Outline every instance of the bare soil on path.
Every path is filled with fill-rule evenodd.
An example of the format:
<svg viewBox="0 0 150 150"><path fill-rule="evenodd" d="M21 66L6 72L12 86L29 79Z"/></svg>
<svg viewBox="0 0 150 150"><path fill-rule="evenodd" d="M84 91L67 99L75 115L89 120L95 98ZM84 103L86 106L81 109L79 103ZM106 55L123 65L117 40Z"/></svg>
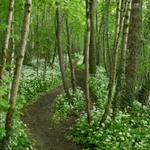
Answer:
<svg viewBox="0 0 150 150"><path fill-rule="evenodd" d="M37 144L36 150L81 150L81 147L72 142L67 140L65 137L68 132L69 128L74 124L75 120L75 118L73 117L68 118L68 119L56 124L57 123L52 122L50 118L52 117L52 112L50 111L54 108L53 107L56 97L62 93L63 93L63 88L64 87L60 86L59 87L39 97L39 98L36 103L35 103L32 105L27 107L24 111L23 121L27 126L32 136L35 140ZM84 75L82 72L81 74L77 76L78 83L82 88L84 85Z"/></svg>

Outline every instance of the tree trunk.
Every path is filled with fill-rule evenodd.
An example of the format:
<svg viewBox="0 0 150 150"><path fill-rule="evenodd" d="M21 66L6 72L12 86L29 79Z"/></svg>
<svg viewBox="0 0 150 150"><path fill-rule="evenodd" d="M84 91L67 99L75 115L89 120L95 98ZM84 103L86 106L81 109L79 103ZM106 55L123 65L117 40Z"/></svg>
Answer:
<svg viewBox="0 0 150 150"><path fill-rule="evenodd" d="M70 96L70 95L67 83L65 76L65 70L63 55L62 49L61 38L61 20L60 7L59 3L56 3L56 8L57 6L56 11L57 26L56 32L57 46L58 52L59 62L60 68L62 79L63 85L65 92L69 98Z"/></svg>
<svg viewBox="0 0 150 150"><path fill-rule="evenodd" d="M6 55L9 46L9 42L11 30L13 18L14 8L15 0L9 0L9 8L7 20L6 26L7 26L4 37L4 44L2 50L1 62L0 63L1 63L0 66L0 84L3 84L1 83L2 81L3 76L3 72L5 65L6 61L6 57L7 53Z"/></svg>
<svg viewBox="0 0 150 150"><path fill-rule="evenodd" d="M47 70L48 58L46 53L44 59L43 72L43 81L45 81L46 77Z"/></svg>
<svg viewBox="0 0 150 150"><path fill-rule="evenodd" d="M124 14L124 22L123 31L121 45L121 52L120 63L118 67L118 72L119 74L117 80L116 90L114 98L113 107L113 115L115 115L117 108L117 103L119 104L121 92L122 92L124 82L125 78L125 69L126 61L127 45L128 37L129 27L131 12L132 0L127 0L126 6Z"/></svg>
<svg viewBox="0 0 150 150"><path fill-rule="evenodd" d="M89 82L90 75L89 72L89 56L90 42L91 30L90 15L90 4L89 0L86 0L86 23L87 27L85 44L85 78L86 82L85 93L87 105L87 117L89 124L91 120L91 109L90 111L91 103L90 97Z"/></svg>
<svg viewBox="0 0 150 150"><path fill-rule="evenodd" d="M24 17L22 31L21 37L20 46L18 57L16 62L16 66L15 70L12 84L10 97L9 102L9 107L8 112L6 118L5 128L6 132L6 136L3 138L1 150L7 150L8 148L10 138L12 133L13 125L13 116L15 108L17 95L19 85L19 81L20 79L22 66L24 58L27 42L29 31L30 20L31 8L31 0L26 0L25 3Z"/></svg>
<svg viewBox="0 0 150 150"><path fill-rule="evenodd" d="M125 77L125 83L122 100L122 106L120 106L124 109L128 107L132 107L133 103L133 101L135 98L135 91L137 75L138 63L138 58L140 54L142 47L141 39L142 31L142 0L132 0L132 7L131 14L129 31L128 44L128 50L127 61Z"/></svg>
<svg viewBox="0 0 150 150"><path fill-rule="evenodd" d="M90 73L94 75L96 72L96 54L95 39L95 28L94 30L95 24L94 25L95 17L94 18L95 11L95 5L96 1L94 0L89 0L90 10L89 9L90 13L89 11L90 15L90 26L91 30L90 33L91 31L90 35L91 33L90 37L91 35L90 41L90 43L89 54L90 52L89 57L90 69Z"/></svg>
<svg viewBox="0 0 150 150"><path fill-rule="evenodd" d="M9 67L8 72L9 70L9 76L11 80L13 76L13 65L15 62L14 61L14 57L15 53L14 55L15 51L15 46L16 48L15 44L14 33L14 26L12 23L12 30L11 31L13 36L12 36L11 40L10 44L11 42L11 48L9 49L11 49L10 53L10 57L9 60L10 58L9 63ZM9 88L8 99L10 99L10 95L12 83L12 81L10 81Z"/></svg>
<svg viewBox="0 0 150 150"><path fill-rule="evenodd" d="M72 45L71 38L71 34L69 29L68 18L66 20L66 24L67 38L67 49L69 61L71 74L71 78L72 88L74 92L76 89L76 84L75 71L75 67L73 62L73 58L72 55L73 57L72 50Z"/></svg>
<svg viewBox="0 0 150 150"><path fill-rule="evenodd" d="M109 83L109 88L107 102L105 110L103 115L102 116L101 120L100 121L100 125L99 123L100 127L103 123L105 123L106 120L110 112L111 106L113 100L114 92L116 87L116 83L117 69L118 58L119 50L119 41L120 37L121 25L122 23L120 22L121 18L120 12L121 4L121 2L123 1L119 0L118 1L116 12L116 32L114 46L114 55L112 73Z"/></svg>
<svg viewBox="0 0 150 150"><path fill-rule="evenodd" d="M57 54L57 47L56 42L55 40L55 45L53 54L51 63L50 64L53 69L53 67Z"/></svg>

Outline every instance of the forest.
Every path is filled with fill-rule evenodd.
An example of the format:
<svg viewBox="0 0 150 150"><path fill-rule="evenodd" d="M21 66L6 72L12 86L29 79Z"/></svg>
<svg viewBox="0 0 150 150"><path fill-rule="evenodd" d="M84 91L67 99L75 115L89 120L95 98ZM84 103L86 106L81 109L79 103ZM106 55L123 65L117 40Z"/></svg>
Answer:
<svg viewBox="0 0 150 150"><path fill-rule="evenodd" d="M0 0L0 150L150 150L150 0Z"/></svg>

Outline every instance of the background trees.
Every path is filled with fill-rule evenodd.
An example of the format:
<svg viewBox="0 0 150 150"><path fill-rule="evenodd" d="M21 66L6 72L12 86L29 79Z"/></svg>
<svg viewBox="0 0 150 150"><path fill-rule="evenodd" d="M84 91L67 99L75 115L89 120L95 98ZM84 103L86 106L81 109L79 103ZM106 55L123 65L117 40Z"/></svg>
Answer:
<svg viewBox="0 0 150 150"><path fill-rule="evenodd" d="M73 105L72 95L69 89L70 86L69 79L71 79L71 87L75 95L77 92L77 72L84 72L84 87L86 102L86 112L89 125L92 120L92 112L95 107L102 112L99 115L98 126L103 127L112 116L116 116L120 111L131 113L133 109L134 102L138 101L144 105L148 106L150 95L150 47L149 43L150 35L150 13L149 9L150 5L150 0L143 1L139 0L87 0L83 1L79 0L67 1L59 0L33 0L32 12L30 25L29 27L30 9L30 1L20 0L1 0L0 5L0 10L4 10L0 13L0 61L0 86L1 90L0 95L1 101L9 99L10 105L5 113L7 113L6 122L6 138L8 133L7 128L12 128L12 112L15 106L19 85L19 79L21 75L21 68L30 67L36 72L36 78L42 78L42 82L46 82L47 76L50 70L56 69L61 74L64 90ZM104 75L109 81L107 89L103 92L102 84L99 79L100 75ZM24 21L22 24L23 10L25 3L28 8L24 8L26 12ZM95 87L90 85L93 78L98 78ZM97 107L97 98L102 97L102 105ZM4 137L4 145L8 145L6 142ZM103 68L101 72L99 72L99 68ZM105 86L107 84L105 80ZM22 32L20 37L21 30Z"/></svg>

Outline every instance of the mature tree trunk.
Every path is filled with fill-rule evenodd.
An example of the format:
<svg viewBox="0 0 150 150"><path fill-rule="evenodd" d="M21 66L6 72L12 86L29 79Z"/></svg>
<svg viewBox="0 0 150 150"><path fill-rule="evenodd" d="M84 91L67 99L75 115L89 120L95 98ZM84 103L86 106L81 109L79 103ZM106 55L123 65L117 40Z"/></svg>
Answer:
<svg viewBox="0 0 150 150"><path fill-rule="evenodd" d="M86 82L85 93L87 105L87 114L88 122L92 121L91 120L91 109L90 111L91 103L90 97L89 82L90 75L89 72L89 51L90 45L91 31L90 16L90 1L88 0L86 0L86 23L87 27L86 32L85 49L85 76Z"/></svg>
<svg viewBox="0 0 150 150"><path fill-rule="evenodd" d="M67 38L67 49L69 61L71 74L71 78L72 88L74 92L76 89L76 84L75 71L75 67L73 62L73 58L72 55L73 57L72 51L72 47L71 34L69 29L68 18L66 20L66 24Z"/></svg>
<svg viewBox="0 0 150 150"><path fill-rule="evenodd" d="M125 77L125 83L122 100L122 108L124 109L128 107L131 107L135 98L135 92L137 75L138 63L138 58L140 54L142 47L141 39L142 31L142 0L132 0L132 6L129 31L128 44L128 50L127 63Z"/></svg>
<svg viewBox="0 0 150 150"><path fill-rule="evenodd" d="M60 7L59 3L56 3L56 8L57 6L56 11L57 26L56 33L57 45L58 53L59 61L60 69L62 77L63 86L66 94L67 94L68 97L70 97L70 95L67 83L65 76L65 68L64 63L63 59L64 61L62 49L61 38L61 20Z"/></svg>
<svg viewBox="0 0 150 150"><path fill-rule="evenodd" d="M5 128L6 132L6 136L3 138L1 150L7 150L8 148L10 138L12 133L13 125L13 116L15 108L17 95L19 85L19 81L20 79L22 66L24 58L27 42L29 31L30 20L31 8L31 0L26 0L25 3L24 17L22 31L21 37L20 46L18 57L16 62L16 66L15 70L12 84L10 97L9 102L9 107L8 112L6 118Z"/></svg>
<svg viewBox="0 0 150 150"><path fill-rule="evenodd" d="M95 24L94 25L95 18L94 16L95 12L95 5L96 1L94 0L89 0L90 10L89 9L90 13L89 11L90 15L90 23L91 29L90 33L91 31L90 45L89 54L90 52L89 58L90 68L90 72L91 74L95 74L96 72L96 54L95 39L95 28L94 30Z"/></svg>
<svg viewBox="0 0 150 150"><path fill-rule="evenodd" d="M3 77L3 72L6 61L6 57L7 53L6 55L9 45L9 41L10 37L11 29L13 18L14 8L15 0L9 0L9 8L7 20L6 27L7 25L4 37L4 44L2 50L1 60L0 65L0 85L2 81L1 81Z"/></svg>

